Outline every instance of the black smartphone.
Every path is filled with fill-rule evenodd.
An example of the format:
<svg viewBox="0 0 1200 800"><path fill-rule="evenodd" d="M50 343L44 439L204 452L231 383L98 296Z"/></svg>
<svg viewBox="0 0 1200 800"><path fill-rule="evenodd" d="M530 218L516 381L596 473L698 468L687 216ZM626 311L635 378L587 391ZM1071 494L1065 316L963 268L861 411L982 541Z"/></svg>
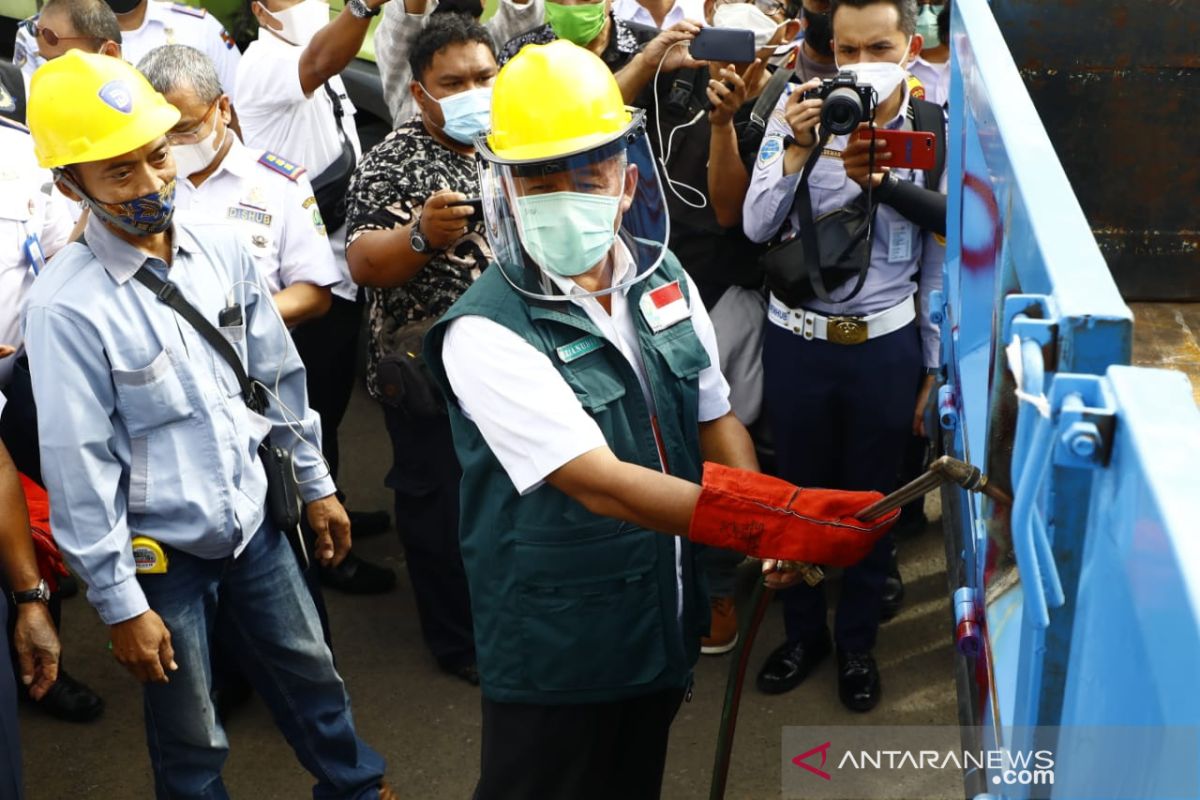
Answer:
<svg viewBox="0 0 1200 800"><path fill-rule="evenodd" d="M689 47L692 58L702 61L736 63L750 63L755 60L756 52L753 32L745 29L706 27L697 34Z"/></svg>
<svg viewBox="0 0 1200 800"><path fill-rule="evenodd" d="M466 218L468 224L483 220L482 199L478 197L468 199L458 205L467 205L472 208L472 212L470 216Z"/></svg>

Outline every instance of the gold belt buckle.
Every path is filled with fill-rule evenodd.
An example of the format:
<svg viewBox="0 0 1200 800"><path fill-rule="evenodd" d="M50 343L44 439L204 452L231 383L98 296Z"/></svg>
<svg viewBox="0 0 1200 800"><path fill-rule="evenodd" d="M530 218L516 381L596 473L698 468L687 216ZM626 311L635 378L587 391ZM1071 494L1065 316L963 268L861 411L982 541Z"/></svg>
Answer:
<svg viewBox="0 0 1200 800"><path fill-rule="evenodd" d="M843 345L858 345L868 340L868 327L866 321L860 318L840 316L827 318L827 340L832 343Z"/></svg>

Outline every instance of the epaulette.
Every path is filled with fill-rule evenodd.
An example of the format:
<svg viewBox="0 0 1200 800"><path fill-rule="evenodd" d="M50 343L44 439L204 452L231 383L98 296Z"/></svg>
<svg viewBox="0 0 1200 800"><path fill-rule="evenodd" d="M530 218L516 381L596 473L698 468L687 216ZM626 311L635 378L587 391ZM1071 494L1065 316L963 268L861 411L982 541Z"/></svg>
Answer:
<svg viewBox="0 0 1200 800"><path fill-rule="evenodd" d="M917 76L909 75L907 79L910 95L913 98L922 100L926 99L926 94L924 85Z"/></svg>
<svg viewBox="0 0 1200 800"><path fill-rule="evenodd" d="M290 180L295 181L306 171L306 168L270 152L264 152L262 156L258 159L258 163L284 176Z"/></svg>
<svg viewBox="0 0 1200 800"><path fill-rule="evenodd" d="M21 123L6 117L0 116L0 127L13 129L25 134L29 134L29 128Z"/></svg>
<svg viewBox="0 0 1200 800"><path fill-rule="evenodd" d="M179 13L188 15L199 18L204 18L207 14L206 9L189 5L184 3L170 3L169 6L172 11Z"/></svg>

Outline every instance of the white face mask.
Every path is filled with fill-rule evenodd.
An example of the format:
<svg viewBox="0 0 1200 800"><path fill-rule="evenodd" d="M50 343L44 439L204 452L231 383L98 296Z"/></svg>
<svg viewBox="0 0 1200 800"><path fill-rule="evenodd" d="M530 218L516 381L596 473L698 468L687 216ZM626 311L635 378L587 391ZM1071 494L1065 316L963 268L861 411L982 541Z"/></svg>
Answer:
<svg viewBox="0 0 1200 800"><path fill-rule="evenodd" d="M176 163L176 173L177 177L185 178L204 170L212 163L224 142L225 135L218 141L218 123L214 119L213 130L202 140L191 144L171 145L170 149Z"/></svg>
<svg viewBox="0 0 1200 800"><path fill-rule="evenodd" d="M877 94L878 102L884 103L904 81L907 74L903 57L901 63L889 62L861 62L856 64L838 65L838 69L853 72L859 83L867 84L873 87ZM911 38L905 48L905 59L911 42Z"/></svg>
<svg viewBox="0 0 1200 800"><path fill-rule="evenodd" d="M761 49L767 46L780 26L752 3L734 2L721 5L714 12L713 23L714 27L742 29L753 31L756 49Z"/></svg>
<svg viewBox="0 0 1200 800"><path fill-rule="evenodd" d="M299 46L305 46L316 33L330 22L330 5L322 0L303 0L301 2L281 11L273 13L262 7L267 16L284 26L279 30L267 27L273 34L291 44Z"/></svg>

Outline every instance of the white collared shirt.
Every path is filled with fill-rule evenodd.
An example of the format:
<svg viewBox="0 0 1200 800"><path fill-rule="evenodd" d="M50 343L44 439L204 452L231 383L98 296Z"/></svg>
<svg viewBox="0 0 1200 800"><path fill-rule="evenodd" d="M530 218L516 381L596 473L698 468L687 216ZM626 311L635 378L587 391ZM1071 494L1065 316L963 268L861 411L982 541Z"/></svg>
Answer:
<svg viewBox="0 0 1200 800"><path fill-rule="evenodd" d="M230 130L233 143L217 169L198 187L182 176L177 182L176 207L227 221L237 228L246 247L254 255L258 273L274 293L295 283L306 283L318 286L333 286L342 280L316 204L308 174L303 173L292 178L260 162L265 151L246 148Z"/></svg>
<svg viewBox="0 0 1200 800"><path fill-rule="evenodd" d="M925 92L925 100L942 107L949 100L950 82L950 62L937 63L928 61L919 56L909 64L908 71L921 82Z"/></svg>
<svg viewBox="0 0 1200 800"><path fill-rule="evenodd" d="M341 155L342 145L332 102L324 88L318 87L310 94L305 94L301 85L299 64L305 48L287 43L264 28L244 53L238 69L238 92L233 97L246 146L271 151L307 168L310 179L315 179ZM357 156L361 159L361 147L354 118L355 111L340 76L335 75L327 82L338 97L343 110L342 127Z"/></svg>
<svg viewBox="0 0 1200 800"><path fill-rule="evenodd" d="M705 19L703 3L696 0L677 0L665 17L661 28L665 30L685 19L700 21ZM627 21L645 25L651 27L659 27L650 13L636 0L614 0L612 8L614 14L618 17Z"/></svg>
<svg viewBox="0 0 1200 800"><path fill-rule="evenodd" d="M30 261L31 252L38 262L36 251L31 250L31 236L35 238L44 258L48 259L65 244L72 227L67 200L56 191L52 191L52 177L49 171L37 167L31 136L13 123L0 120L0 343L21 349L20 317L36 275L46 265ZM0 359L0 389L8 383L17 358L16 354Z"/></svg>

